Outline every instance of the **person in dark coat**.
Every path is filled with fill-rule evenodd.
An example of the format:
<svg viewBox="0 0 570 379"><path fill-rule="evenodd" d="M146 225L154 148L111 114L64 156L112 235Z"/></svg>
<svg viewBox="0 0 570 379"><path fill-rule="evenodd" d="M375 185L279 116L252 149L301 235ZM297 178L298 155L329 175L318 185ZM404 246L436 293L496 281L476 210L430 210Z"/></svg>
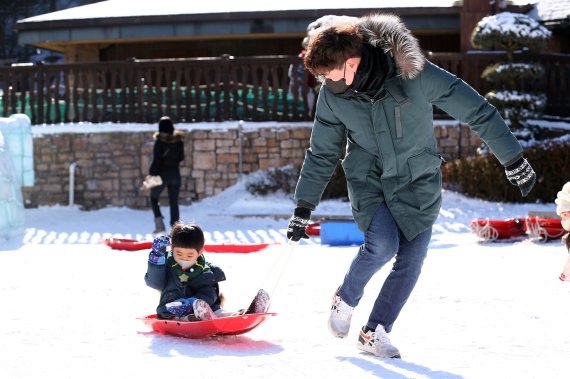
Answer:
<svg viewBox="0 0 570 379"><path fill-rule="evenodd" d="M360 18L350 23L323 28L310 39L304 59L305 68L324 82L318 97L312 134L295 192L296 206L287 231L287 237L293 241L308 238L305 231L311 215L340 159L344 170L354 219L365 237L341 284L334 293L329 322L330 332L337 337L347 337L353 310L358 304L370 279L382 267L395 258L392 269L379 291L367 322L360 331L357 348L381 357L400 357L400 352L390 341L388 334L416 284L427 252L433 226L441 208L441 158L438 153L433 128L433 105L472 127L487 144L505 170L507 179L526 196L536 183L536 174L522 154L522 147L495 108L462 80L426 60L416 39L396 15L379 14ZM348 141L343 159L344 141Z"/></svg>
<svg viewBox="0 0 570 379"><path fill-rule="evenodd" d="M156 310L158 319L175 319L185 321L196 319L205 320L218 317L213 313L221 309L221 297L218 283L226 279L222 269L206 260L203 254L205 241L203 231L198 225L177 223L173 227L170 236L159 236L154 239L152 249L149 255L147 271L144 278L147 285L161 292L159 304Z"/></svg>
<svg viewBox="0 0 570 379"><path fill-rule="evenodd" d="M181 184L181 177L179 167L180 163L184 158L184 150L183 135L181 131L175 129L173 124L170 118L165 116L160 119L159 124L159 131L154 134L153 138L155 142L153 150L153 158L149 170L149 175L154 176L159 176L162 180L162 184L150 189L150 202L154 217L155 227L154 234L165 232L165 227L162 214L160 208L159 199L162 192L166 187L168 194L170 213L170 226L173 226L180 219L178 202Z"/></svg>

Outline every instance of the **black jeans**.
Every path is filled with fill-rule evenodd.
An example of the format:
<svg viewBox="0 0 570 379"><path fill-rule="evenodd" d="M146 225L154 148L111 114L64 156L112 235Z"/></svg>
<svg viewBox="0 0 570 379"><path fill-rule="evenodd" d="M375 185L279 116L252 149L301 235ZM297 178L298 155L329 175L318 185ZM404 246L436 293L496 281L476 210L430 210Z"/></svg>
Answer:
<svg viewBox="0 0 570 379"><path fill-rule="evenodd" d="M170 224L171 226L179 220L179 208L178 201L181 184L181 179L180 172L178 170L162 173L160 175L164 184L159 186L152 188L150 192L150 201L154 217L162 217L162 216L159 204L159 199L162 192L166 187L168 195L170 210Z"/></svg>

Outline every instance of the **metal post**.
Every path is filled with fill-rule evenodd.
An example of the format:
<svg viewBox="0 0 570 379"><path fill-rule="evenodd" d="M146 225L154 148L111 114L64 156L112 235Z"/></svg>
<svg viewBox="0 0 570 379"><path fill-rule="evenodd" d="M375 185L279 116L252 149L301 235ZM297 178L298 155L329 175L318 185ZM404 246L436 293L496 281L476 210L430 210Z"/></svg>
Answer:
<svg viewBox="0 0 570 379"><path fill-rule="evenodd" d="M70 207L74 205L74 197L75 181L75 177L76 163L74 160L69 166L69 205Z"/></svg>
<svg viewBox="0 0 570 379"><path fill-rule="evenodd" d="M243 173L243 120L240 120L238 124L238 139L239 153L238 164L239 178L239 182L241 182Z"/></svg>

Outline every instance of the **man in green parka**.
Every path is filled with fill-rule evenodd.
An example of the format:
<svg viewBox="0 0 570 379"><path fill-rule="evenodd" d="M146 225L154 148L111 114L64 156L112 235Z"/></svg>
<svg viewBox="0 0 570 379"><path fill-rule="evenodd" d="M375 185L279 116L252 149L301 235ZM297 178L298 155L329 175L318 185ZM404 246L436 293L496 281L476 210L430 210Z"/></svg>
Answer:
<svg viewBox="0 0 570 379"><path fill-rule="evenodd" d="M358 19L352 24L339 24L324 28L311 38L304 61L305 67L324 82L319 94L309 148L306 153L295 195L297 205L288 227L287 237L295 242L307 237L305 228L342 154L343 143L346 138L346 152L342 164L345 173L353 215L358 226L365 234L365 241L354 258L342 283L334 295L328 327L334 336L345 337L348 333L353 309L360 301L366 284L381 267L395 257L395 262L379 293L366 325L362 327L357 345L361 350L383 357L400 357L400 353L387 336L417 282L430 240L432 228L441 207L441 158L438 154L433 128L433 104L469 126L486 142L505 169L507 180L520 187L523 196L527 195L536 181L536 174L522 154L522 148L495 108L463 81L426 60L416 40L396 15L373 15Z"/></svg>

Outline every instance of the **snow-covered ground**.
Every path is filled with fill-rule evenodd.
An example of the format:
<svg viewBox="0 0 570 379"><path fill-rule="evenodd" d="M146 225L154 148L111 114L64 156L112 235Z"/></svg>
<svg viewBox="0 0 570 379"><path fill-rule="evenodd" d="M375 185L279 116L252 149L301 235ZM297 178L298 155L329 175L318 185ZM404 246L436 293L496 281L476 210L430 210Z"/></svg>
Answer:
<svg viewBox="0 0 570 379"><path fill-rule="evenodd" d="M322 246L317 238L298 245L285 245L286 218L246 217L250 215L290 214L294 206L291 199L281 194L262 198L249 195L239 184L219 195L180 209L184 221L196 221L206 229L208 242L278 242L260 253L245 254L207 253L207 259L223 267L228 281L221 283L230 310L244 307L260 286L272 293L271 311L279 314L245 335L195 340L155 334L137 318L154 312L159 294L143 284L148 251L115 251L98 242L109 235L147 239L152 225L152 212L113 208L84 212L72 207L44 207L26 210L26 234L2 243L0 254L0 301L2 308L0 327L0 377L5 378L312 378L567 378L570 352L570 283L557 280L567 256L559 241L540 243L525 239L496 243L479 243L469 229L469 220L478 217L502 218L526 216L529 210L554 211L554 204L515 205L478 201L447 191L420 281L391 333L392 342L402 351L403 359L379 359L354 348L359 328L364 324L380 286L390 269L388 264L370 282L360 305L355 310L352 329L347 339L331 338L326 327L332 293L338 286L357 248ZM349 214L348 204L329 200L320 206L316 215Z"/></svg>

